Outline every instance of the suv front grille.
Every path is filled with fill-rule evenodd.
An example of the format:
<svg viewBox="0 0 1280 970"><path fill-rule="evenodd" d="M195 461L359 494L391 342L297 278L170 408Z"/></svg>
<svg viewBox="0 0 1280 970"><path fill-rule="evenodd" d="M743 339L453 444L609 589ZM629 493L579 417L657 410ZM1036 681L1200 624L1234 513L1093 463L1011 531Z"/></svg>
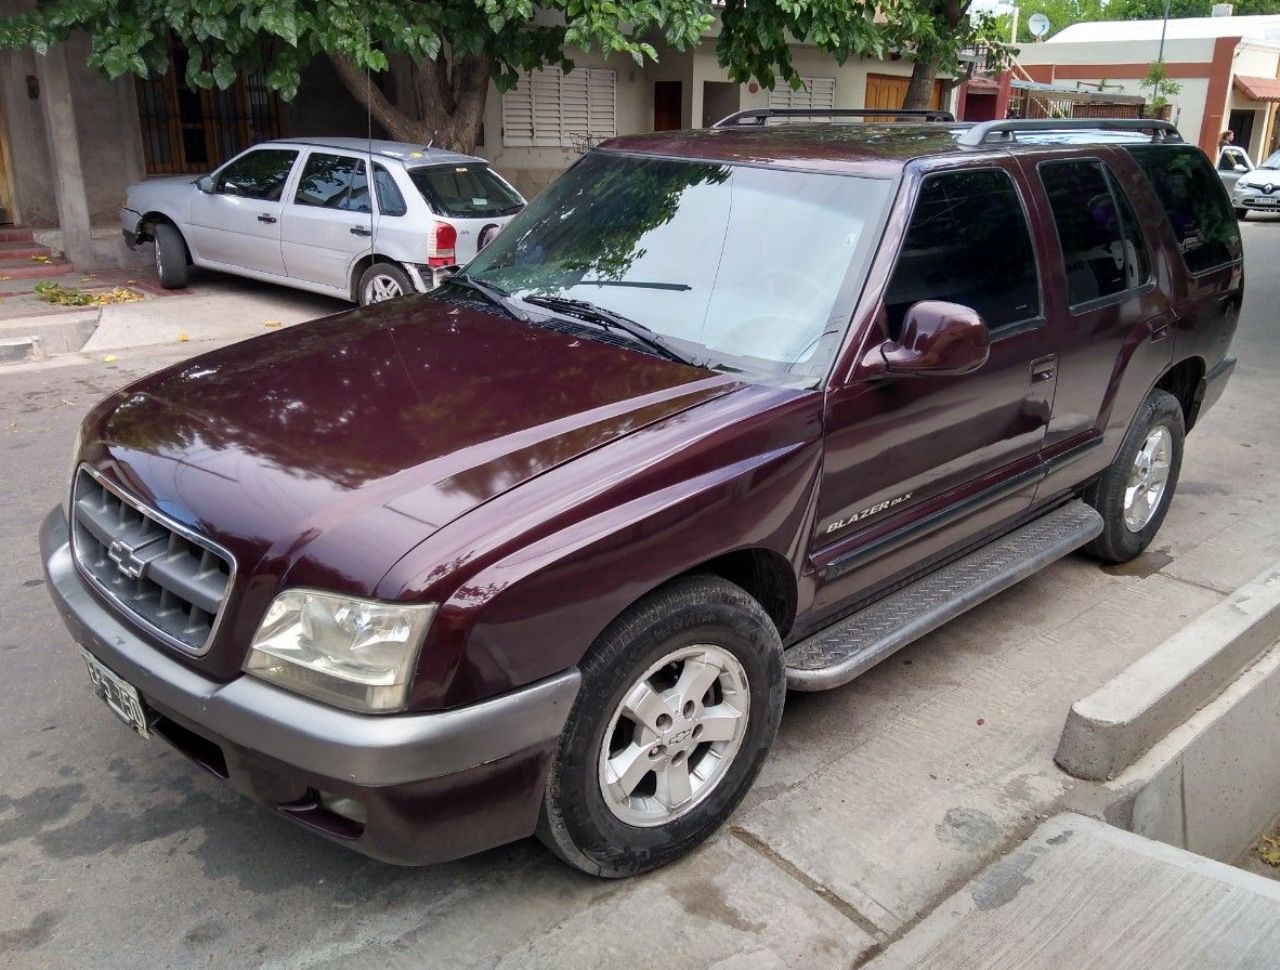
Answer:
<svg viewBox="0 0 1280 970"><path fill-rule="evenodd" d="M208 648L235 571L231 555L103 483L85 467L77 473L72 500L72 550L79 568L98 590L169 643L194 654L203 654Z"/></svg>

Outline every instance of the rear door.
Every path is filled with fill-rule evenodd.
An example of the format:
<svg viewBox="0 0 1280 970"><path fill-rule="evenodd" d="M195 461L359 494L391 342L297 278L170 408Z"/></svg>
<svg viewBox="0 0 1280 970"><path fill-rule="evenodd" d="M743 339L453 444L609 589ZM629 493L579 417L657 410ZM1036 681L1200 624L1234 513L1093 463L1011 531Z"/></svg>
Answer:
<svg viewBox="0 0 1280 970"><path fill-rule="evenodd" d="M1143 227L1159 227L1160 213L1151 211L1151 196L1143 191L1133 164L1121 151L1103 149L1084 158L1079 153L1027 163L1033 188L1053 228L1051 289L1055 292L1051 304L1058 335L1058 387L1044 449L1049 472L1038 496L1045 499L1073 487L1109 465L1141 400L1172 361L1175 312L1172 291L1175 267L1153 257L1162 250L1159 237Z"/></svg>
<svg viewBox="0 0 1280 970"><path fill-rule="evenodd" d="M286 272L291 278L346 290L350 288L350 268L355 260L369 251L375 227L372 201L367 179L367 160L360 155L327 149L311 149L302 163L301 171L283 215L282 247Z"/></svg>
<svg viewBox="0 0 1280 970"><path fill-rule="evenodd" d="M217 264L284 276L280 219L284 206L283 202L299 155L297 148L264 148L251 149L214 173L211 193L197 192L192 200L190 212L189 240L197 258Z"/></svg>
<svg viewBox="0 0 1280 970"><path fill-rule="evenodd" d="M410 179L431 208L438 221L451 225L456 233L453 262L465 264L525 205L524 200L513 187L482 162L412 167L408 169ZM432 255L436 254L433 233Z"/></svg>
<svg viewBox="0 0 1280 970"><path fill-rule="evenodd" d="M1036 251L1044 241L1032 233L1022 175L1006 156L963 167L931 172L905 190L910 218L899 248L883 247L870 278L881 280L880 305L865 347L898 336L906 310L920 300L943 300L965 305L979 312L990 329L991 355L983 368L965 376L858 378L856 371L846 385L832 388L828 396L825 469L818 506L813 563L818 580L814 606L821 612L831 611L894 576L1026 510L1041 474L1041 451L1054 391L1053 334L1046 318Z"/></svg>

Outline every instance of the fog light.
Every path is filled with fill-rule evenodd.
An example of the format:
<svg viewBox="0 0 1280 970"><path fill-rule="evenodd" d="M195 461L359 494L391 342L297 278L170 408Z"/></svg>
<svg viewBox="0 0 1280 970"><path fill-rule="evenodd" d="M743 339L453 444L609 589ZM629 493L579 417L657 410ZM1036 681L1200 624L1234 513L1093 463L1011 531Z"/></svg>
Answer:
<svg viewBox="0 0 1280 970"><path fill-rule="evenodd" d="M323 809L353 822L362 827L367 823L367 808L363 803L354 798L318 791L316 800Z"/></svg>

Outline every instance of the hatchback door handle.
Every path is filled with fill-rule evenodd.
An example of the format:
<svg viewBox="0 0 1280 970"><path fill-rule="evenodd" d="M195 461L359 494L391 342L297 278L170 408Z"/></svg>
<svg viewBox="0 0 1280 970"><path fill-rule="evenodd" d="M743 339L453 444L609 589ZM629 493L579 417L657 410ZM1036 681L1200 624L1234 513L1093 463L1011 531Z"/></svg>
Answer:
<svg viewBox="0 0 1280 970"><path fill-rule="evenodd" d="M351 234L364 237L369 237L373 234L370 229L360 226L352 226L349 230Z"/></svg>
<svg viewBox="0 0 1280 970"><path fill-rule="evenodd" d="M1056 375L1056 355L1050 355L1032 361L1030 367L1031 383L1037 383L1052 380Z"/></svg>
<svg viewBox="0 0 1280 970"><path fill-rule="evenodd" d="M262 214L257 217L257 221L264 223L276 223L277 221L276 217L264 214Z"/></svg>

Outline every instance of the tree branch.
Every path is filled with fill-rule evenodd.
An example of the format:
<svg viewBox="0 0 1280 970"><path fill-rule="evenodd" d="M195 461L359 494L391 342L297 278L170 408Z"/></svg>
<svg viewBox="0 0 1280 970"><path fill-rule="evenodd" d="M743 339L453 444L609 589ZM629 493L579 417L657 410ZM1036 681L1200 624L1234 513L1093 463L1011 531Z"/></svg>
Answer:
<svg viewBox="0 0 1280 970"><path fill-rule="evenodd" d="M425 141L426 126L409 118L392 104L378 87L370 83L366 75L342 54L332 53L330 58L339 77L355 99L367 109L392 138L404 141Z"/></svg>

